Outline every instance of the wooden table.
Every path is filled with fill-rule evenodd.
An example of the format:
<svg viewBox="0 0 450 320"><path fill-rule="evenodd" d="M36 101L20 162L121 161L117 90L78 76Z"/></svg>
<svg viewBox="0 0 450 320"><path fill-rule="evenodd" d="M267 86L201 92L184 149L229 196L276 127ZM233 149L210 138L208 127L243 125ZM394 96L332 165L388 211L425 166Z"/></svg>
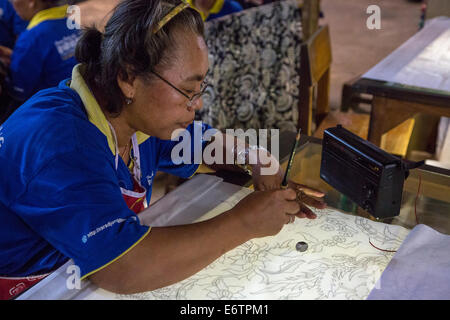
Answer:
<svg viewBox="0 0 450 320"><path fill-rule="evenodd" d="M441 17L429 21L424 28L378 64L361 77L344 88L343 105L343 111L348 108L349 95L366 94L373 94L368 140L380 146L383 134L414 117L417 113L425 113L440 116L450 117L450 18Z"/></svg>

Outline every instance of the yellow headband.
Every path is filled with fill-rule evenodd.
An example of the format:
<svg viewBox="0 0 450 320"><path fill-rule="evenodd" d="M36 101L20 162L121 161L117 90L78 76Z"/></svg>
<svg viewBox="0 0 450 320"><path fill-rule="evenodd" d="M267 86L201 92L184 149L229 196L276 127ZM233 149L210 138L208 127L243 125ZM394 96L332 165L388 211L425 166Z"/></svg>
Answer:
<svg viewBox="0 0 450 320"><path fill-rule="evenodd" d="M184 0L180 0L183 2L169 12L157 25L154 29L153 31L154 35L156 33L173 18L182 11L188 7L190 7L190 5Z"/></svg>

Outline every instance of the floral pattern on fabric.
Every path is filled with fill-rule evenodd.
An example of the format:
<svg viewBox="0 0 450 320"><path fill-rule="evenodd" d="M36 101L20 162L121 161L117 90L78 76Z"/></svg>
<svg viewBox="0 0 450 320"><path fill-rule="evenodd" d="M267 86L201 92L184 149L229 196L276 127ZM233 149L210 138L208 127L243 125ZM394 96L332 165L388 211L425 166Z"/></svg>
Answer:
<svg viewBox="0 0 450 320"><path fill-rule="evenodd" d="M206 40L209 50L210 69L206 80L210 84L203 98L203 107L197 116L197 120L201 120L221 130L228 128L278 129L296 131L299 114L298 109L300 72L300 48L302 40L301 11L296 1L280 1L250 9L206 23Z"/></svg>

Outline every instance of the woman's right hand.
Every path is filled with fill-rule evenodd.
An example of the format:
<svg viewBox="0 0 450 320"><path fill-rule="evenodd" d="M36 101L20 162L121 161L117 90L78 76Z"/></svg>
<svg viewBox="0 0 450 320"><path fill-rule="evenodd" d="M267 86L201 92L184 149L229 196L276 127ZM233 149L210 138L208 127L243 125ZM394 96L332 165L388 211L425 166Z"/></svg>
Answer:
<svg viewBox="0 0 450 320"><path fill-rule="evenodd" d="M256 191L241 200L231 211L242 221L244 226L248 231L251 238L256 238L275 235L280 232L284 225L292 221L300 210L300 206L296 201L296 192L290 188L285 190Z"/></svg>

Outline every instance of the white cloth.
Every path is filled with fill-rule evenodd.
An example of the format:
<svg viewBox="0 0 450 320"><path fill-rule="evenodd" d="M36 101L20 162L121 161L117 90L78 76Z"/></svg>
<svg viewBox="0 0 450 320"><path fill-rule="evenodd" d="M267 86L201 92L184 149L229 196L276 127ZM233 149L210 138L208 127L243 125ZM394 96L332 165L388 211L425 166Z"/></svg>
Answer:
<svg viewBox="0 0 450 320"><path fill-rule="evenodd" d="M445 117L441 117L439 125L437 145L436 148L436 152L438 161L439 161L450 164L450 118Z"/></svg>
<svg viewBox="0 0 450 320"><path fill-rule="evenodd" d="M368 299L373 300L412 300L427 299L438 300L443 299L450 300L450 236L442 234L425 225L417 225L410 233L383 273L380 279L370 294Z"/></svg>

